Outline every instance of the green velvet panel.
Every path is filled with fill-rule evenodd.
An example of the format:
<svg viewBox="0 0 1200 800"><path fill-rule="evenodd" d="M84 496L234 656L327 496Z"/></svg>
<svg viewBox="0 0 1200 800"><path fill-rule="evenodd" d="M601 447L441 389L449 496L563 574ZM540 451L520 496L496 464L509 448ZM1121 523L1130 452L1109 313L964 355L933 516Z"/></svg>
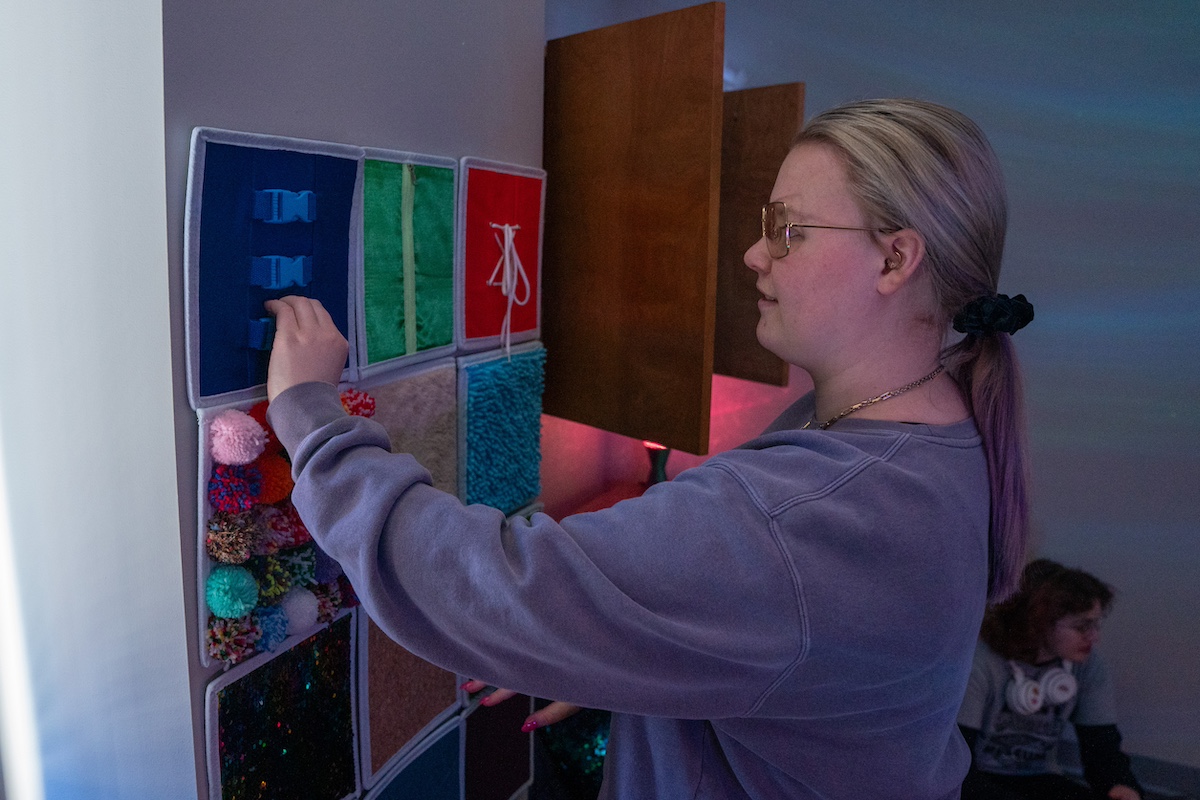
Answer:
<svg viewBox="0 0 1200 800"><path fill-rule="evenodd" d="M368 364L452 343L453 333L454 172L447 168L367 160L364 167L364 306ZM404 170L412 171L412 252L415 305L415 351L410 347L405 310L406 289L404 277Z"/></svg>

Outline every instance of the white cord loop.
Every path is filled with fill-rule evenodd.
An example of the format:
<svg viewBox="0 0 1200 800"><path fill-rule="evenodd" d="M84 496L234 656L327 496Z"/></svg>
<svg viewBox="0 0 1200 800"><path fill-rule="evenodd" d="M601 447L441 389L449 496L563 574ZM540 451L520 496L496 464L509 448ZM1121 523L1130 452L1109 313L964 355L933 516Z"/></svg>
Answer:
<svg viewBox="0 0 1200 800"><path fill-rule="evenodd" d="M532 292L528 277L515 247L515 235L520 226L514 225L490 223L490 227L497 230L495 238L501 250L501 255L492 274L486 282L486 286L498 286L507 300L506 312L501 327L500 335L506 354L511 356L511 318L514 305L525 306L531 298ZM523 296L518 300L519 284L523 284Z"/></svg>

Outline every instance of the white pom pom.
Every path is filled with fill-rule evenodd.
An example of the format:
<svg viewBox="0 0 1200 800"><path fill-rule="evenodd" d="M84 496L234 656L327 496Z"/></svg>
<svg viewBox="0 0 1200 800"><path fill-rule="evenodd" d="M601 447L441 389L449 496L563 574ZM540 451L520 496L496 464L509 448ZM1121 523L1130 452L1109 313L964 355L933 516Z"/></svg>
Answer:
<svg viewBox="0 0 1200 800"><path fill-rule="evenodd" d="M282 599L281 604L287 617L288 623L287 633L290 636L305 632L318 623L319 602L315 594L307 589L298 587L290 590Z"/></svg>

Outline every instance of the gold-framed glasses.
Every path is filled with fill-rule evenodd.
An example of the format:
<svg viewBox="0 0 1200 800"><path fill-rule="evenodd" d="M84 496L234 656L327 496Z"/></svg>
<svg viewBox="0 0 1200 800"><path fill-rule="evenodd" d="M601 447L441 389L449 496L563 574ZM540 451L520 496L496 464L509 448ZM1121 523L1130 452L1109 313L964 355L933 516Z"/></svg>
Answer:
<svg viewBox="0 0 1200 800"><path fill-rule="evenodd" d="M1099 633L1103 623L1103 617L1099 618L1066 618L1059 620L1058 624L1071 629L1082 636Z"/></svg>
<svg viewBox="0 0 1200 800"><path fill-rule="evenodd" d="M789 253L792 230L804 228L871 232L876 233L891 233L898 229L840 226L787 222L787 208L785 203L777 201L765 204L762 208L762 235L766 241L769 254L772 258L781 259Z"/></svg>

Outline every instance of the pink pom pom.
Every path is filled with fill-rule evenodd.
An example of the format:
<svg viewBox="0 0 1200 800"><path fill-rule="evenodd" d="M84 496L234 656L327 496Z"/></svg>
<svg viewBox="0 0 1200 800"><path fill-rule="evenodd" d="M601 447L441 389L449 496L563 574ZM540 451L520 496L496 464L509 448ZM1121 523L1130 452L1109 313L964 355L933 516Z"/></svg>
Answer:
<svg viewBox="0 0 1200 800"><path fill-rule="evenodd" d="M262 454L267 444L268 434L261 425L246 413L233 409L229 409L216 416L211 422L209 430L210 450L213 458L217 463L231 465L244 465L252 462Z"/></svg>

